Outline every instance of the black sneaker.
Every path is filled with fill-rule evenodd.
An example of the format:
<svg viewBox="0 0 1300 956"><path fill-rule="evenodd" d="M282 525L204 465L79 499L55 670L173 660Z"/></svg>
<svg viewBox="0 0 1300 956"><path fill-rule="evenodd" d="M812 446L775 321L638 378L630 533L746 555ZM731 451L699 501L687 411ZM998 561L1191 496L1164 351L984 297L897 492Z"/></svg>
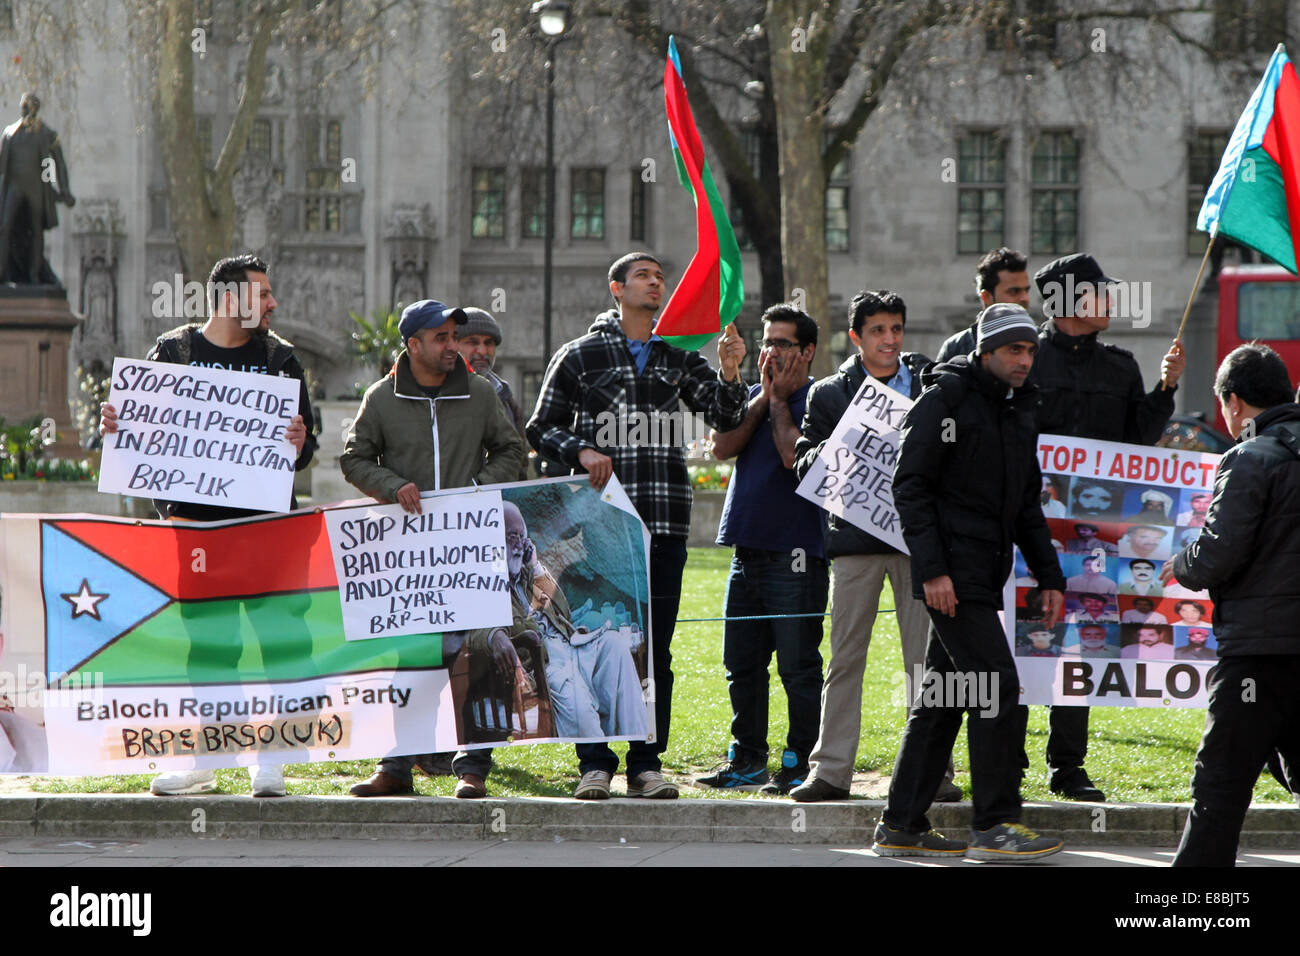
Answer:
<svg viewBox="0 0 1300 956"><path fill-rule="evenodd" d="M983 831L973 829L971 841L965 855L971 859L991 862L1006 862L1015 863L1032 862L1060 851L1063 845L1061 840L1040 835L1019 823L1009 823L998 825Z"/></svg>
<svg viewBox="0 0 1300 956"><path fill-rule="evenodd" d="M883 821L878 823L874 833L872 850L879 856L886 857L914 856L959 858L967 852L967 844L963 841L947 839L940 833L933 829L925 833L913 833L888 827Z"/></svg>
<svg viewBox="0 0 1300 956"><path fill-rule="evenodd" d="M1052 773L1049 782L1050 791L1071 800L1094 802L1105 802L1105 794L1094 785L1083 767L1070 767Z"/></svg>
<svg viewBox="0 0 1300 956"><path fill-rule="evenodd" d="M708 775L695 778L691 785L703 789L723 789L743 791L756 791L769 781L769 774L765 766L760 764L742 765L730 760Z"/></svg>
<svg viewBox="0 0 1300 956"><path fill-rule="evenodd" d="M806 762L800 761L793 751L785 750L782 756L782 766L769 782L760 789L760 793L768 795L787 795L794 788L803 784L808 775L808 767Z"/></svg>

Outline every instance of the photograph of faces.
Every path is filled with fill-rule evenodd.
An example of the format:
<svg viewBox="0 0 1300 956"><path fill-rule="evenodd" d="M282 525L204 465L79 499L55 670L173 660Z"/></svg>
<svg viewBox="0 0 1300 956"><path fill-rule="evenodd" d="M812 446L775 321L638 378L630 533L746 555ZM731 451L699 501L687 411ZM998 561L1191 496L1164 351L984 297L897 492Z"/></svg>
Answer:
<svg viewBox="0 0 1300 956"><path fill-rule="evenodd" d="M1169 625L1151 624L1121 624L1121 658L1153 659L1168 660L1174 659L1174 650L1172 630Z"/></svg>
<svg viewBox="0 0 1300 956"><path fill-rule="evenodd" d="M1063 476L1043 474L1042 483L1041 503L1044 514L1047 518L1066 518L1068 511L1065 501L1068 496L1068 487L1069 479Z"/></svg>
<svg viewBox="0 0 1300 956"><path fill-rule="evenodd" d="M1114 624L1090 623L1080 623L1066 627L1064 654L1088 658L1091 657L1116 658L1120 656L1120 628Z"/></svg>
<svg viewBox="0 0 1300 956"><path fill-rule="evenodd" d="M1071 482L1069 507L1070 517L1077 518L1116 521L1123 519L1120 513L1123 498L1123 486L1113 482L1101 479L1075 477Z"/></svg>
<svg viewBox="0 0 1300 956"><path fill-rule="evenodd" d="M1118 593L1122 595L1150 597L1158 599L1164 596L1159 577L1161 562L1144 558L1118 559Z"/></svg>
<svg viewBox="0 0 1300 956"><path fill-rule="evenodd" d="M1124 558L1144 558L1160 562L1172 556L1173 526L1165 527L1149 524L1131 524L1118 541L1120 556Z"/></svg>
<svg viewBox="0 0 1300 956"><path fill-rule="evenodd" d="M1217 641L1208 625L1194 625L1192 626L1174 626L1174 657L1179 660L1204 661L1214 661L1218 660Z"/></svg>
<svg viewBox="0 0 1300 956"><path fill-rule="evenodd" d="M1093 554L1065 554L1058 557L1061 568L1066 577L1066 591L1071 592L1090 592L1104 595L1111 599L1117 592L1117 584L1116 573L1118 565L1124 563L1119 559Z"/></svg>
<svg viewBox="0 0 1300 956"><path fill-rule="evenodd" d="M1175 516L1174 523L1182 529L1198 529L1204 526L1206 515L1213 496L1210 491L1193 491L1183 490L1181 494L1178 512Z"/></svg>
<svg viewBox="0 0 1300 956"><path fill-rule="evenodd" d="M1117 556L1119 552L1118 541L1126 526L1120 523L1081 520L1068 518L1048 521L1053 537L1063 542L1063 551L1067 554L1082 554L1093 553L1099 550L1107 556Z"/></svg>
<svg viewBox="0 0 1300 956"><path fill-rule="evenodd" d="M1059 624L1050 630L1040 622L1018 622L1016 626L1017 637L1015 655L1022 657L1059 657L1064 643L1065 627Z"/></svg>
<svg viewBox="0 0 1300 956"><path fill-rule="evenodd" d="M1067 590L1065 594L1065 620L1069 623L1077 624L1092 623L1120 623L1120 611L1114 596L1095 592L1076 592Z"/></svg>
<svg viewBox="0 0 1300 956"><path fill-rule="evenodd" d="M1133 486L1128 486L1125 491L1123 510L1124 521L1159 526L1174 526L1175 503L1180 495L1179 489L1170 489Z"/></svg>

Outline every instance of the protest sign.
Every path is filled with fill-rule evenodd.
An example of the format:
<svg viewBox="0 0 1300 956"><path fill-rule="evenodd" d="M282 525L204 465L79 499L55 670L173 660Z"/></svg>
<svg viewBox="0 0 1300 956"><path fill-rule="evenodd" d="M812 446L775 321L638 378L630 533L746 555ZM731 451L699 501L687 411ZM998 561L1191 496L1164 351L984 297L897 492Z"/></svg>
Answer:
<svg viewBox="0 0 1300 956"><path fill-rule="evenodd" d="M653 737L654 677L650 644L647 531L616 481L597 492L583 476L444 493L447 498L499 499L509 591L503 626L348 640L328 521L332 510L354 519L368 510L360 505L212 523L145 522L86 515L3 515L0 530L0 773L112 774L377 757L539 741L643 740ZM422 500L426 515L436 512L437 493Z"/></svg>
<svg viewBox="0 0 1300 956"><path fill-rule="evenodd" d="M868 376L796 490L803 497L901 551L907 553L892 493L892 482L896 466L902 421L913 404L911 400Z"/></svg>
<svg viewBox="0 0 1300 956"><path fill-rule="evenodd" d="M105 437L98 491L248 509L287 511L290 507L297 451L283 435L298 411L300 384L295 378L115 358L108 401L118 412L118 432Z"/></svg>
<svg viewBox="0 0 1300 956"><path fill-rule="evenodd" d="M510 624L511 616L506 571L502 502L499 490L425 498L420 514L408 514L400 505L344 507L327 510L325 516L339 588L345 633L348 640L470 629Z"/></svg>
<svg viewBox="0 0 1300 956"><path fill-rule="evenodd" d="M1204 707L1208 701L1208 676L1217 658L1212 603L1204 592L1191 592L1174 581L1162 586L1158 578L1163 564L1199 535L1212 494L1218 455L1040 434L1038 446L1043 482L1041 502L1066 580L1065 607L1060 623L1045 629L1035 598L1036 583L1017 548L1013 576L1006 587L1004 621L1020 675L1022 704Z"/></svg>

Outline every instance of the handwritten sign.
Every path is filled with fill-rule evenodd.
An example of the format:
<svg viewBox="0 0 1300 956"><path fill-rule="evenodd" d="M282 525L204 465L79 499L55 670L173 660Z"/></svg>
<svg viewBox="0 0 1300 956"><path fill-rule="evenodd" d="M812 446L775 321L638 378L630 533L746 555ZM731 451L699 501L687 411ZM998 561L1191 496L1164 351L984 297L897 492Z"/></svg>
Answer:
<svg viewBox="0 0 1300 956"><path fill-rule="evenodd" d="M412 634L438 633L510 625L512 618L507 571L502 501L500 491L482 491L422 499L423 514L408 514L399 505L363 506L324 512L337 579L347 641Z"/></svg>
<svg viewBox="0 0 1300 956"><path fill-rule="evenodd" d="M109 402L118 412L118 432L105 437L99 487L104 492L260 510L289 511L297 452L283 435L298 411L300 384L294 378L118 358L114 360Z"/></svg>
<svg viewBox="0 0 1300 956"><path fill-rule="evenodd" d="M902 421L913 403L908 398L868 377L858 391L817 458L797 488L797 493L902 552L907 553L892 493L892 483L897 461Z"/></svg>

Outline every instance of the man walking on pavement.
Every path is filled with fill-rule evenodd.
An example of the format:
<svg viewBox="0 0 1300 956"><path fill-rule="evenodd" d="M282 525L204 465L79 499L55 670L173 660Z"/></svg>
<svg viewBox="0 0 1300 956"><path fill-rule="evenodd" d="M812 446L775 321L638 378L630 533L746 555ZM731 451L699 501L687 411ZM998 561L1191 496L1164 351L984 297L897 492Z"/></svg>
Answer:
<svg viewBox="0 0 1300 956"><path fill-rule="evenodd" d="M882 819L875 831L873 849L883 856L961 856L995 862L1029 862L1060 851L1062 841L1038 835L1021 824L1018 757L1023 748L1026 710L1019 706L1019 677L998 612L1016 544L1039 585L1044 628L1050 631L1062 613L1065 583L1040 503L1041 481L1033 414L1037 389L1026 382L1038 348L1037 331L1028 313L1016 305L998 304L986 309L979 322L977 357L959 356L926 372L924 392L905 418L893 493L913 568L914 593L926 601L931 619L923 689L912 706ZM973 787L973 827L970 843L946 839L931 828L926 815L965 712L969 714L967 726ZM982 682L988 693L968 693Z"/></svg>
<svg viewBox="0 0 1300 956"><path fill-rule="evenodd" d="M671 442L659 442L663 415L680 421L679 402L703 416L708 426L723 433L739 426L745 414L747 392L738 370L747 350L741 337L730 324L718 341L719 370L715 372L701 354L676 348L651 333L656 315L666 296L666 283L660 262L648 253L634 251L611 265L607 280L616 307L596 317L587 335L561 346L551 360L526 435L541 456L587 472L594 487L602 488L615 473L651 535L650 581L655 739L630 743L627 755L627 794L634 797L676 798L679 788L662 776L661 758L668 741L672 688L670 644L678 613L692 498L685 462L683 427ZM581 780L573 795L580 799L607 799L619 759L605 743L577 744ZM624 439L638 432L652 437L646 444L621 444L618 433L622 422L630 423Z"/></svg>
<svg viewBox="0 0 1300 956"><path fill-rule="evenodd" d="M1146 445L1156 443L1174 410L1174 391L1185 366L1184 346L1176 340L1162 360L1160 381L1150 393L1144 390L1141 370L1130 352L1098 340L1111 324L1110 286L1120 281L1106 276L1093 256L1077 253L1052 261L1033 276L1049 319L1040 328L1038 355L1030 377L1042 395L1037 416L1038 433ZM1089 707L1052 706L1046 756L1051 791L1072 800L1105 801L1104 793L1094 785L1085 769Z"/></svg>
<svg viewBox="0 0 1300 956"><path fill-rule="evenodd" d="M1256 781L1266 762L1281 782L1294 781L1300 764L1300 638L1294 625L1300 613L1300 580L1295 563L1300 551L1300 406L1294 402L1288 370L1279 356L1266 346L1251 344L1235 348L1221 363L1214 385L1229 432L1239 442L1221 457L1205 522L1197 539L1163 566L1160 580L1195 590L1208 589L1214 608L1219 661L1212 680L1204 734L1196 756L1192 788L1194 801L1172 866L1234 866L1242 827Z"/></svg>
<svg viewBox="0 0 1300 956"><path fill-rule="evenodd" d="M809 778L789 794L799 803L848 798L860 734L863 680L868 649L885 580L889 577L903 651L906 686L910 688L924 660L927 621L923 604L914 599L908 556L842 518L827 513L826 548L830 560L831 656L822 693L818 739L811 756ZM903 351L906 309L903 299L892 291L858 292L848 310L849 338L859 351L843 363L835 374L817 382L810 391L802 431L796 447L798 477L806 475L867 376L914 400L921 392L922 371L931 364L923 354ZM937 798L948 803L960 799L961 792L952 781L951 759Z"/></svg>
<svg viewBox="0 0 1300 956"><path fill-rule="evenodd" d="M421 300L404 308L398 329L406 346L387 375L367 389L339 462L345 478L362 492L384 503L398 502L409 514L422 513L421 492L511 481L517 477L525 447L489 381L472 373L457 351L454 329L466 321L465 311L434 300ZM363 797L412 794L412 766L425 766L416 755L399 755L382 758L374 775L349 789L352 795ZM451 766L458 779L456 796L468 799L486 796L485 781L492 764L490 749L458 753ZM494 659L501 672L513 675L519 663L512 644L503 638L493 644Z"/></svg>

